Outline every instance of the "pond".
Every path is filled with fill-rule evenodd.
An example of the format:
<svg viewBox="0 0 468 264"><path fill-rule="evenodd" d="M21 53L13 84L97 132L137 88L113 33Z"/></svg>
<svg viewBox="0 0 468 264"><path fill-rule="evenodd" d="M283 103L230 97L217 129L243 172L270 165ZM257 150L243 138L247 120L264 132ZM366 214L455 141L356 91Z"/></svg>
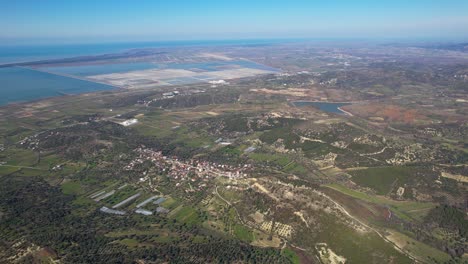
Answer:
<svg viewBox="0 0 468 264"><path fill-rule="evenodd" d="M317 108L325 112L339 114L344 114L346 113L341 110L340 111L340 107L348 105L351 105L351 103L343 103L323 102L303 101L295 101L297 102L293 102L294 106L299 107L312 106Z"/></svg>

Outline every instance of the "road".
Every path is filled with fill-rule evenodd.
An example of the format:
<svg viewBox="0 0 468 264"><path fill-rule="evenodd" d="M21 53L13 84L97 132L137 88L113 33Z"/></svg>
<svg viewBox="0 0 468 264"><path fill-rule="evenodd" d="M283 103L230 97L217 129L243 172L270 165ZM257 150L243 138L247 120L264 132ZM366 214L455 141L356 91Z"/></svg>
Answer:
<svg viewBox="0 0 468 264"><path fill-rule="evenodd" d="M27 169L40 170L45 170L47 169L42 169L33 167L23 166L7 165L0 165L0 166L5 167L10 167L23 169L23 168Z"/></svg>
<svg viewBox="0 0 468 264"><path fill-rule="evenodd" d="M314 190L314 192L329 200L337 206L337 208L350 218L354 220L363 226L370 230L374 232L384 240L389 243L393 245L396 250L405 255L416 263L420 263L420 260L413 256L408 253L386 237L386 236L382 234L376 229L364 223L360 220L349 213L345 208L328 196L321 192Z"/></svg>

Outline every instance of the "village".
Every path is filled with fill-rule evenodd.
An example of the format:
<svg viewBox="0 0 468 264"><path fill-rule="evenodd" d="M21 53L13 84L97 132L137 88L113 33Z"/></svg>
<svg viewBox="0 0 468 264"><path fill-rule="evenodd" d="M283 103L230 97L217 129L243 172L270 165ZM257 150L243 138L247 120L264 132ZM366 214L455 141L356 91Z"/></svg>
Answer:
<svg viewBox="0 0 468 264"><path fill-rule="evenodd" d="M231 180L243 179L248 176L248 171L252 169L252 164L246 164L240 167L193 159L186 161L184 161L176 157L168 157L163 155L161 151L157 151L147 148L141 147L134 150L138 156L127 165L124 168L124 170L130 171L140 164L142 164L146 161L152 162L154 166L154 169L167 176L171 180L176 182L175 187L184 188L184 192L195 192L205 190L211 180L218 177L225 177ZM151 186L151 177L146 170L138 181L141 183L148 182L152 188L156 188L155 186Z"/></svg>

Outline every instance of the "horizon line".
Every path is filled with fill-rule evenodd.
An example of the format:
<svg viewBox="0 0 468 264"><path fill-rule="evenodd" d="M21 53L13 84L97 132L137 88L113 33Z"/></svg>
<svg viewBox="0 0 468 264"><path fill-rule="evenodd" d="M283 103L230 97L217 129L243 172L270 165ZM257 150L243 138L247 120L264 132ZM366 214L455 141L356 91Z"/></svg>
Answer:
<svg viewBox="0 0 468 264"><path fill-rule="evenodd" d="M255 42L253 41L272 42L297 42L320 41L348 41L352 42L357 41L386 42L395 42L404 43L413 42L444 43L459 43L468 42L468 37L400 37L346 37L348 36L341 37L266 37L262 38L254 37L224 38L182 38L152 39L128 40L121 39L109 40L92 40L88 41L55 39L33 40L25 38L17 39L0 38L0 41L5 43L0 44L1 47L22 46L56 46L79 45L131 44L136 43L142 44L165 43L197 43L202 44L208 42L223 42L246 41Z"/></svg>

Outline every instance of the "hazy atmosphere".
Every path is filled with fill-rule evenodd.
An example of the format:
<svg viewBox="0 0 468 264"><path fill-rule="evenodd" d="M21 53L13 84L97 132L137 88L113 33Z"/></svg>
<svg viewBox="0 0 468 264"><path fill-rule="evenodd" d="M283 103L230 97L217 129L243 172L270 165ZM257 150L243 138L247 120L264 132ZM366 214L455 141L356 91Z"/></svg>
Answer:
<svg viewBox="0 0 468 264"><path fill-rule="evenodd" d="M98 1L24 0L10 1L2 0L0 4L1 39L6 43L39 43L132 41L198 39L269 38L378 38L383 39L396 38L409 39L458 40L467 38L468 19L466 15L468 8L468 2L463 0L394 0L390 1L358 0L354 1L340 0L319 1L315 0L292 0L288 1L270 0L248 0L228 1L206 0L194 1L190 0L162 1L141 0L136 2L128 1Z"/></svg>
<svg viewBox="0 0 468 264"><path fill-rule="evenodd" d="M0 264L15 264L128 264L468 264L468 1L442 0L166 0L55 0L0 0Z"/></svg>

